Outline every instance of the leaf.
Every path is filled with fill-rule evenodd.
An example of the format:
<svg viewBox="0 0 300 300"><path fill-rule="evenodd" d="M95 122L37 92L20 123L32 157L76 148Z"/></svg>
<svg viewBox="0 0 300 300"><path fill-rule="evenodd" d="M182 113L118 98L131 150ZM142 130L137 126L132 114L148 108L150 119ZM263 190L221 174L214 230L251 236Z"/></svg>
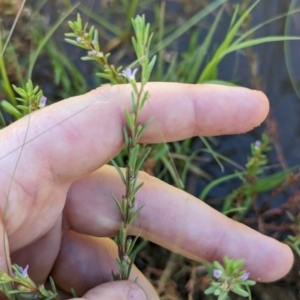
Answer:
<svg viewBox="0 0 300 300"><path fill-rule="evenodd" d="M210 294L214 293L217 288L217 287L212 286L210 287L204 291L205 294L208 295L206 294Z"/></svg>
<svg viewBox="0 0 300 300"><path fill-rule="evenodd" d="M65 33L65 36L68 37L76 37L78 36L74 33Z"/></svg>
<svg viewBox="0 0 300 300"><path fill-rule="evenodd" d="M129 138L128 134L127 129L124 125L123 127L123 137L124 135L125 144L128 150L129 146L130 148L129 142Z"/></svg>
<svg viewBox="0 0 300 300"><path fill-rule="evenodd" d="M21 112L10 103L8 101L4 100L2 101L1 102L1 107L8 113L18 119L22 117L22 116Z"/></svg>
<svg viewBox="0 0 300 300"><path fill-rule="evenodd" d="M135 167L139 151L140 147L138 143L137 145L136 145L131 149L130 154L128 165L132 168L135 169Z"/></svg>
<svg viewBox="0 0 300 300"><path fill-rule="evenodd" d="M56 294L54 294L44 299L45 300L51 300L57 297L58 296L57 292Z"/></svg>
<svg viewBox="0 0 300 300"><path fill-rule="evenodd" d="M251 286L255 285L257 283L255 281L251 280L246 280L245 283L246 285Z"/></svg>
<svg viewBox="0 0 300 300"><path fill-rule="evenodd" d="M54 280L53 279L50 275L49 278L49 279L51 287L53 293L57 293L57 292Z"/></svg>
<svg viewBox="0 0 300 300"><path fill-rule="evenodd" d="M232 287L232 292L237 293L235 294L239 295L243 297L245 297L249 296L249 293L241 288L239 287L234 287L233 289Z"/></svg>
<svg viewBox="0 0 300 300"><path fill-rule="evenodd" d="M136 171L139 171L141 168L145 160L148 156L150 153L152 149L151 147L147 147L147 148L145 152L138 162L136 166Z"/></svg>
<svg viewBox="0 0 300 300"><path fill-rule="evenodd" d="M26 91L21 88L14 85L12 85L12 86L16 93L17 92L21 97L26 98L27 98L27 94Z"/></svg>
<svg viewBox="0 0 300 300"><path fill-rule="evenodd" d="M48 295L48 291L45 289L44 285L40 285L38 289L39 292L45 297L49 296Z"/></svg>
<svg viewBox="0 0 300 300"><path fill-rule="evenodd" d="M122 263L119 259L115 259L119 272L122 273L123 267Z"/></svg>
<svg viewBox="0 0 300 300"><path fill-rule="evenodd" d="M138 239L138 236L136 236L132 241L130 246L128 250L127 248L128 255L130 255Z"/></svg>
<svg viewBox="0 0 300 300"><path fill-rule="evenodd" d="M143 96L139 106L139 110L141 110L143 107L145 102L148 98L149 94L148 92L149 91L145 92Z"/></svg>
<svg viewBox="0 0 300 300"><path fill-rule="evenodd" d="M131 95L131 107L132 111L136 111L136 101L134 92L132 90Z"/></svg>
<svg viewBox="0 0 300 300"><path fill-rule="evenodd" d="M73 298L78 298L78 296L74 288L71 288L71 293Z"/></svg>
<svg viewBox="0 0 300 300"><path fill-rule="evenodd" d="M131 257L131 260L128 268L127 275L127 279L129 279L129 278L133 264L135 259L136 255L133 255L133 257Z"/></svg>
<svg viewBox="0 0 300 300"><path fill-rule="evenodd" d="M125 109L124 112L125 112L125 116L127 121L128 126L131 131L133 131L134 127L134 120L132 118L131 113L130 115L127 109Z"/></svg>
<svg viewBox="0 0 300 300"><path fill-rule="evenodd" d="M86 46L80 43L79 43L75 40L67 38L63 39L68 43L84 49L86 49Z"/></svg>
<svg viewBox="0 0 300 300"><path fill-rule="evenodd" d="M214 260L213 265L216 269L218 269L222 271L224 271L224 267L217 261L215 261ZM224 259L225 261L225 256Z"/></svg>
<svg viewBox="0 0 300 300"><path fill-rule="evenodd" d="M122 209L121 205L116 197L111 193L111 195L115 202L118 208L122 215L124 215L123 209Z"/></svg>
<svg viewBox="0 0 300 300"><path fill-rule="evenodd" d="M132 194L133 195L135 195L140 188L144 185L144 182L141 183L133 189Z"/></svg>
<svg viewBox="0 0 300 300"><path fill-rule="evenodd" d="M144 206L143 204L142 206L135 211L131 217L131 218L128 223L129 226L133 221L134 221L141 210Z"/></svg>
<svg viewBox="0 0 300 300"><path fill-rule="evenodd" d="M206 138L199 136L199 137L204 144L208 150L208 151L213 157L216 161L220 167L222 172L224 172L224 167L220 160L219 159L215 154L215 153L207 139L208 138Z"/></svg>
<svg viewBox="0 0 300 300"><path fill-rule="evenodd" d="M238 260L234 260L232 263L233 268L236 269L240 269L244 264L244 260L242 259L236 259Z"/></svg>
<svg viewBox="0 0 300 300"><path fill-rule="evenodd" d="M146 80L148 81L150 77L151 73L157 58L156 54L155 57L154 55L148 66L147 73L147 75Z"/></svg>
<svg viewBox="0 0 300 300"><path fill-rule="evenodd" d="M225 300L227 297L227 292L223 292L223 293L219 295L218 300Z"/></svg>
<svg viewBox="0 0 300 300"><path fill-rule="evenodd" d="M105 73L96 73L96 76L102 78L112 81L113 83L117 83L116 82L111 75L109 75Z"/></svg>
<svg viewBox="0 0 300 300"><path fill-rule="evenodd" d="M154 118L155 117L151 117L146 123L142 125L142 127L138 133L136 139L138 142L142 134L145 130L150 124L153 120Z"/></svg>
<svg viewBox="0 0 300 300"><path fill-rule="evenodd" d="M118 165L117 164L114 160L115 159L112 159L110 160L113 165L116 169L119 174L120 177L124 185L126 185L126 181L125 177L122 172Z"/></svg>
<svg viewBox="0 0 300 300"><path fill-rule="evenodd" d="M29 79L26 84L26 90L29 95L32 95L33 93L33 84L31 80Z"/></svg>

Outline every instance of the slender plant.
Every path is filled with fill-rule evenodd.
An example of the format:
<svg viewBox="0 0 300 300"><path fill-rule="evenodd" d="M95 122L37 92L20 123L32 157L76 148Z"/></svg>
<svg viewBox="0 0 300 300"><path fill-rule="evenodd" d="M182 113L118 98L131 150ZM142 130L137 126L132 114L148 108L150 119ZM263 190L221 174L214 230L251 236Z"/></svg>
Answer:
<svg viewBox="0 0 300 300"><path fill-rule="evenodd" d="M118 257L116 261L118 273L111 272L114 280L125 280L129 278L135 255L133 251L137 238L133 239L127 235L129 227L137 217L142 207L136 208L136 194L144 183L137 184L138 173L151 150L149 146L141 156L139 141L142 134L149 124L151 120L142 125L139 121L139 115L148 97L148 93L146 90L146 85L149 80L152 70L156 60L156 55L150 60L149 55L150 45L152 37L150 33L150 23L146 24L144 16L138 16L131 21L136 35L132 39L133 46L137 57L137 63L139 67L134 69L128 68L122 71L122 67L116 68L108 62L109 53L105 54L102 52L98 41L98 31L92 26L88 31L88 24L83 25L79 13L76 21L68 23L73 32L66 34L66 41L76 46L83 48L88 51L86 56L82 57L83 60L93 60L99 63L102 67L102 71L96 75L108 80L112 83L129 83L132 89L131 96L131 111L126 110L124 111L127 123L123 129L123 133L125 142L125 149L127 160L124 174L114 159L110 160L118 172L125 187L125 193L119 201L116 196L111 194L122 216L122 221L116 239L118 247ZM140 68L140 83L136 83L136 75Z"/></svg>
<svg viewBox="0 0 300 300"><path fill-rule="evenodd" d="M142 207L135 208L137 191L142 187L143 183L137 184L138 173L144 162L151 150L149 146L140 158L139 156L140 148L139 143L140 137L151 121L151 119L144 124L139 123L139 115L148 97L148 93L145 89L157 57L155 55L150 62L149 55L149 51L152 34L149 33L150 25L145 23L145 17L138 16L132 21L136 37L131 38L141 71L141 77L139 85L135 79L135 75L138 69L133 70L129 69L124 70L122 74L128 81L132 87L131 98L131 112L125 111L127 126L123 128L123 133L125 141L125 148L128 160L127 159L125 176L113 159L111 160L118 172L122 181L125 186L125 195L122 196L121 204L113 194L112 196L122 216L123 220L116 238L118 246L118 253L119 257L116 261L119 273L112 272L114 280L123 280L129 278L132 265L134 261L135 255L132 250L133 250L137 237L133 240L128 235L128 231L129 227L137 217Z"/></svg>
<svg viewBox="0 0 300 300"><path fill-rule="evenodd" d="M249 287L255 285L256 282L248 279L250 274L246 271L242 269L244 263L244 259L240 259L234 260L224 256L224 267L219 262L215 261L213 264L212 276L212 280L209 288L205 290L205 294L212 294L218 296L217 300L225 300L230 299L228 294L231 292L236 294L242 297L246 297L250 300L252 299L250 289Z"/></svg>

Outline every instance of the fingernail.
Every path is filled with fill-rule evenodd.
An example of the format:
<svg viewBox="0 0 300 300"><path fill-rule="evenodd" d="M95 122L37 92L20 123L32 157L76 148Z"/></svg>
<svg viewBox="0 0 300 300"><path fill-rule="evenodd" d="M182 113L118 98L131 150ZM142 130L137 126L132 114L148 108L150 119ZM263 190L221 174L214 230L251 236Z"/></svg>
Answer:
<svg viewBox="0 0 300 300"><path fill-rule="evenodd" d="M130 300L147 300L147 298L143 290L136 288L134 288L129 291L127 299Z"/></svg>

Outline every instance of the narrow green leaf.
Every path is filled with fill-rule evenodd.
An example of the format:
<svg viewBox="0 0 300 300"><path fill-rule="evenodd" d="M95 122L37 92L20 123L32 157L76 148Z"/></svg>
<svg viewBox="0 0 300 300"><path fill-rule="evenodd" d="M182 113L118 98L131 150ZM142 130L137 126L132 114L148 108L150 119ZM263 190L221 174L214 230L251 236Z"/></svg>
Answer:
<svg viewBox="0 0 300 300"><path fill-rule="evenodd" d="M146 100L147 100L149 95L148 91L146 92L145 92L139 106L139 110L141 110L142 109L144 105Z"/></svg>
<svg viewBox="0 0 300 300"><path fill-rule="evenodd" d="M115 202L121 214L124 215L124 212L121 206L121 205L116 197L111 193L111 195Z"/></svg>
<svg viewBox="0 0 300 300"><path fill-rule="evenodd" d="M142 134L154 119L154 117L151 117L144 125L143 123L141 130L138 132L136 140L139 141L139 138L140 140Z"/></svg>
<svg viewBox="0 0 300 300"><path fill-rule="evenodd" d="M252 280L246 280L245 283L246 284L249 286L252 286L256 284L256 282Z"/></svg>
<svg viewBox="0 0 300 300"><path fill-rule="evenodd" d="M21 88L14 85L12 85L12 86L16 93L18 93L21 97L26 98L27 98L27 94L25 90Z"/></svg>
<svg viewBox="0 0 300 300"><path fill-rule="evenodd" d="M80 43L79 43L75 40L67 38L63 39L68 43L84 49L86 49L86 46Z"/></svg>
<svg viewBox="0 0 300 300"><path fill-rule="evenodd" d="M80 13L77 13L77 22L78 30L81 30L82 28L82 21Z"/></svg>
<svg viewBox="0 0 300 300"><path fill-rule="evenodd" d="M267 43L272 42L287 41L300 40L300 37L296 36L267 36L269 37L265 37L253 39L248 41L242 42L238 44L232 45L226 49L227 50L223 52L223 57L228 54L235 51L240 50L244 48Z"/></svg>
<svg viewBox="0 0 300 300"><path fill-rule="evenodd" d="M216 296L220 295L223 291L221 289L217 288L214 292L213 294Z"/></svg>
<svg viewBox="0 0 300 300"><path fill-rule="evenodd" d="M132 223L136 218L139 213L144 206L145 205L142 206L135 211L130 219L128 223L129 225L132 224Z"/></svg>
<svg viewBox="0 0 300 300"><path fill-rule="evenodd" d="M73 298L78 298L78 296L74 288L71 288L71 294Z"/></svg>
<svg viewBox="0 0 300 300"><path fill-rule="evenodd" d="M221 293L218 297L218 300L226 300L227 298L227 294L229 293L226 292Z"/></svg>
<svg viewBox="0 0 300 300"><path fill-rule="evenodd" d="M26 90L29 95L32 95L33 93L33 84L31 80L29 79L26 84Z"/></svg>
<svg viewBox="0 0 300 300"><path fill-rule="evenodd" d="M199 137L206 147L218 164L220 167L222 172L224 172L224 167L220 160L219 159L214 153L215 153L210 145L210 144L207 139L208 138L200 137L199 135Z"/></svg>
<svg viewBox="0 0 300 300"><path fill-rule="evenodd" d="M23 103L28 103L28 99L20 98L21 97L16 97L17 100ZM27 98L27 97L26 96L26 98Z"/></svg>
<svg viewBox="0 0 300 300"><path fill-rule="evenodd" d="M91 27L88 34L89 34L90 37L93 38L93 34L95 29L95 26L91 26Z"/></svg>
<svg viewBox="0 0 300 300"><path fill-rule="evenodd" d="M217 288L217 287L212 286L210 287L204 291L204 294L208 295L206 294L210 294L214 293Z"/></svg>
<svg viewBox="0 0 300 300"><path fill-rule="evenodd" d="M122 272L123 267L122 269L122 264L120 260L119 259L115 259L119 272Z"/></svg>
<svg viewBox="0 0 300 300"><path fill-rule="evenodd" d="M33 89L32 93L33 95L37 94L38 90L39 90L39 86L37 86Z"/></svg>
<svg viewBox="0 0 300 300"><path fill-rule="evenodd" d="M53 293L57 293L57 292L54 280L53 279L50 275L49 278L49 279L51 287Z"/></svg>
<svg viewBox="0 0 300 300"><path fill-rule="evenodd" d="M144 182L141 183L133 189L132 194L133 195L135 195L140 188L144 185ZM136 174L135 176L137 176Z"/></svg>
<svg viewBox="0 0 300 300"><path fill-rule="evenodd" d="M117 164L114 159L111 159L111 162L116 169L119 174L120 177L124 185L126 185L126 182L125 177L122 172L118 165Z"/></svg>
<svg viewBox="0 0 300 300"><path fill-rule="evenodd" d="M235 269L240 269L244 264L244 260L242 259L238 259L236 260L235 260L232 262L234 270Z"/></svg>
<svg viewBox="0 0 300 300"><path fill-rule="evenodd" d="M243 297L247 297L249 295L248 292L239 287L236 287L232 288L232 291L238 295L242 296Z"/></svg>
<svg viewBox="0 0 300 300"><path fill-rule="evenodd" d="M8 113L14 117L18 119L22 117L22 115L20 111L16 108L9 102L5 100L1 101L1 107Z"/></svg>
<svg viewBox="0 0 300 300"><path fill-rule="evenodd" d="M78 36L74 33L65 33L64 35L67 37L76 37Z"/></svg>
<svg viewBox="0 0 300 300"><path fill-rule="evenodd" d="M130 246L128 250L128 255L130 255L132 251L133 250L136 243L138 239L138 236L136 236L132 241Z"/></svg>
<svg viewBox="0 0 300 300"><path fill-rule="evenodd" d="M128 149L130 147L129 142L129 138L128 134L127 129L124 125L123 128L123 134L125 142L126 148Z"/></svg>
<svg viewBox="0 0 300 300"><path fill-rule="evenodd" d="M3 115L1 111L0 112L0 129L3 125L3 127L6 127L6 122Z"/></svg>
<svg viewBox="0 0 300 300"><path fill-rule="evenodd" d="M218 270L224 271L224 267L217 261L214 261L213 264L216 269L220 269ZM225 262L225 258L224 256L224 260Z"/></svg>
<svg viewBox="0 0 300 300"><path fill-rule="evenodd" d="M131 256L131 260L128 268L127 279L129 279L130 274L132 267L133 266L136 255L135 254L132 258Z"/></svg>
<svg viewBox="0 0 300 300"><path fill-rule="evenodd" d="M131 149L130 154L128 165L132 168L135 169L136 163L137 160L140 147L138 143L137 145L136 145Z"/></svg>
<svg viewBox="0 0 300 300"><path fill-rule="evenodd" d="M136 111L136 101L134 92L132 90L131 95L131 107L132 111Z"/></svg>
<svg viewBox="0 0 300 300"><path fill-rule="evenodd" d="M134 122L131 115L127 110L126 108L124 111L125 112L125 116L127 121L127 124L130 130L133 131L134 127Z"/></svg>
<svg viewBox="0 0 300 300"><path fill-rule="evenodd" d="M111 75L111 74L100 73L96 73L96 76L102 78L106 79L112 82L112 83L116 83L116 82Z"/></svg>
<svg viewBox="0 0 300 300"><path fill-rule="evenodd" d="M152 149L151 147L147 147L146 151L145 152L141 158L139 160L136 166L136 169L137 171L140 170L146 158L147 158L150 153Z"/></svg>
<svg viewBox="0 0 300 300"><path fill-rule="evenodd" d="M41 294L45 297L47 297L48 293L44 286L45 285L40 285L38 289Z"/></svg>
<svg viewBox="0 0 300 300"><path fill-rule="evenodd" d="M149 81L150 76L152 72L154 65L156 61L157 57L158 56L154 55L150 62L148 67L147 70L147 75L146 80Z"/></svg>
<svg viewBox="0 0 300 300"><path fill-rule="evenodd" d="M231 175L224 176L213 181L208 184L203 190L199 196L199 200L200 199L203 201L211 190L216 186L224 182L228 181L237 177L239 177L245 174L245 172L238 172L240 173L229 174Z"/></svg>
<svg viewBox="0 0 300 300"><path fill-rule="evenodd" d="M229 27L229 29L231 29L236 21L240 8L241 7L237 4L235 7L233 17L232 15L231 21Z"/></svg>

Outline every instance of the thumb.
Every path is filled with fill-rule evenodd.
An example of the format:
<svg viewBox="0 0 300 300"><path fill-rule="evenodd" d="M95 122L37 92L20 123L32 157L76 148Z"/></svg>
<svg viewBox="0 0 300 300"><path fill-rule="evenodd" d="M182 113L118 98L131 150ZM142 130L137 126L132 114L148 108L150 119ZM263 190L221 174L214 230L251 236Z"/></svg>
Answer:
<svg viewBox="0 0 300 300"><path fill-rule="evenodd" d="M114 282L110 282L102 284L90 290L82 296L79 300L85 299L94 300L105 300L109 299L120 300L147 300L147 297L145 293L139 285L131 281L118 281ZM159 299L157 295L151 295L151 299Z"/></svg>

